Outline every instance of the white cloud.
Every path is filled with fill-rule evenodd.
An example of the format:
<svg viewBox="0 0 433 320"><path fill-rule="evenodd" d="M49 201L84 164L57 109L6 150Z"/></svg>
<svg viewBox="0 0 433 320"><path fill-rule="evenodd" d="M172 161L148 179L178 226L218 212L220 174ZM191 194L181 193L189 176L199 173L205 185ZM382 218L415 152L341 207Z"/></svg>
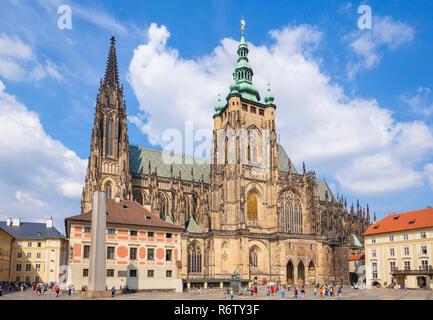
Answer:
<svg viewBox="0 0 433 320"><path fill-rule="evenodd" d="M375 16L373 19L373 29L358 30L344 38L350 42L349 46L357 56L356 61L352 61L348 66L349 73L349 77L352 78L362 69L369 70L377 66L382 58L383 54L386 49L395 50L412 41L414 34L414 29L410 26L402 22L395 21L390 17L381 17Z"/></svg>
<svg viewBox="0 0 433 320"><path fill-rule="evenodd" d="M404 93L401 97L402 100L409 105L410 109L413 113L419 114L427 118L433 114L433 103L429 102L431 92L430 88L418 87L416 94L410 95Z"/></svg>
<svg viewBox="0 0 433 320"><path fill-rule="evenodd" d="M345 191L360 193L388 193L420 185L425 173L418 169L419 165L431 156L433 149L433 137L430 128L423 122L396 122L391 111L380 107L375 99L349 98L338 84L332 83L330 78L321 72L317 60L312 56L323 35L314 27L307 25L285 27L269 32L274 42L268 46L256 46L248 42L250 63L254 71L253 82L262 94L262 102L265 91L266 83L270 82L276 105L276 122L283 146L297 165L303 160L320 175L334 176ZM143 114L130 116L130 120L148 135L151 143L160 145L162 132L170 127L184 132L184 121L193 120L195 129L204 128L213 129L213 109L219 91L224 98L232 81L232 74L237 57L236 53L238 40L224 38L211 54L193 59L182 59L177 50L166 46L170 34L165 27L152 24L148 30L148 41L135 49L129 68L128 79L140 104ZM396 31L392 31L389 35L384 34L376 35L373 42L386 43L391 49L397 45L388 43L395 37ZM385 18L384 22L389 24L391 20Z"/></svg>
<svg viewBox="0 0 433 320"><path fill-rule="evenodd" d="M14 81L39 81L47 77L50 77L59 80L63 79L57 66L47 59L44 64L40 62L37 56L29 45L25 44L18 36L9 36L3 33L0 37L0 76L7 80Z"/></svg>
<svg viewBox="0 0 433 320"><path fill-rule="evenodd" d="M50 216L62 218L79 213L80 194L82 189L87 161L81 159L72 151L66 147L59 141L54 139L47 134L41 125L38 114L30 110L13 96L6 93L4 84L0 81L0 127L0 200L3 204L1 214L20 217L25 221L32 221L37 217L46 217ZM64 221L58 221L57 225L62 225Z"/></svg>

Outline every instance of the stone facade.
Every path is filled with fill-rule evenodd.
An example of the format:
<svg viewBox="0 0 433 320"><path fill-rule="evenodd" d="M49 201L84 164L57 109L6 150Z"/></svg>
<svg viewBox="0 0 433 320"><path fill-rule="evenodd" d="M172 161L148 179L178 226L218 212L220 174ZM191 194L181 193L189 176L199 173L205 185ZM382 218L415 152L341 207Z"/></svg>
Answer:
<svg viewBox="0 0 433 320"><path fill-rule="evenodd" d="M2 229L0 229L0 282L5 281L9 281L10 277L11 254L13 237Z"/></svg>
<svg viewBox="0 0 433 320"><path fill-rule="evenodd" d="M133 200L143 205L145 201L149 201L153 212L185 228L182 238L181 262L182 266L181 276L186 286L193 284L227 283L231 275L236 271L243 281L266 279L284 284L341 281L345 283L349 282L348 259L351 248L362 246L362 235L371 222L369 208L363 209L358 204L348 209L346 200L342 197L334 197L326 182L316 179L315 171L306 171L305 164L301 173L297 172L277 138L274 98L269 91L264 103L260 102L260 95L252 84L253 72L248 62L248 48L243 35L238 50L239 59L234 74L234 80L224 106L216 105L214 117L213 154L210 163L199 163L190 157L178 155L183 162L168 164L162 160L168 155L161 151L129 145L126 122L126 108L123 100L123 89L118 82L114 43L112 39L105 77L101 83L96 103L96 112L85 184L82 199L82 214L91 209L92 195L100 182L110 198L119 193L120 199ZM221 138L220 132L246 132L248 137L257 137L257 144L242 140L240 136ZM358 245L354 239L360 239Z"/></svg>

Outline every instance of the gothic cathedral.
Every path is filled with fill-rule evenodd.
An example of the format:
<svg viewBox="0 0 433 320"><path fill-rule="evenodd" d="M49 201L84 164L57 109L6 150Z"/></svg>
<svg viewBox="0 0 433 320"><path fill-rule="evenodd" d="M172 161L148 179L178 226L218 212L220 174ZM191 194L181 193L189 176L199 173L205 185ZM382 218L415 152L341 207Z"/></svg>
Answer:
<svg viewBox="0 0 433 320"><path fill-rule="evenodd" d="M233 75L233 80L224 105L219 102L215 108L212 162L198 163L186 155L179 155L181 163L166 164L164 151L130 145L127 132L126 106L119 80L114 36L112 37L104 79L100 83L99 93L96 100L96 110L91 138L90 154L81 203L81 214L88 213L92 208L92 194L101 185L109 197L135 201L147 207L167 221L183 227L181 260L178 264L185 286L226 283L235 272L244 283L265 279L283 284L322 283L349 283L348 256L363 249L362 235L370 223L369 206L365 209L352 206L348 211L346 199L334 196L325 181L316 179L314 171L307 172L304 165L299 174L281 144L277 141L274 98L269 90L262 103L259 92L252 83L253 71L248 60L248 48L243 30L238 48L238 60ZM246 132L248 137L255 136L257 144L244 143L238 132ZM227 132L235 132L231 137ZM232 157L227 156L234 150ZM221 137L220 132L227 133Z"/></svg>

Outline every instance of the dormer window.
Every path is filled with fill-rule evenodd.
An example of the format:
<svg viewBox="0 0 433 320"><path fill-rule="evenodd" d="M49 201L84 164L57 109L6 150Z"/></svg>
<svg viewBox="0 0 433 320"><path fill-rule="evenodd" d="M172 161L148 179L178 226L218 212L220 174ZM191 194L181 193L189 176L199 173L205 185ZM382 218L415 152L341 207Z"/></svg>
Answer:
<svg viewBox="0 0 433 320"><path fill-rule="evenodd" d="M416 220L416 219L409 221L409 224L414 224Z"/></svg>

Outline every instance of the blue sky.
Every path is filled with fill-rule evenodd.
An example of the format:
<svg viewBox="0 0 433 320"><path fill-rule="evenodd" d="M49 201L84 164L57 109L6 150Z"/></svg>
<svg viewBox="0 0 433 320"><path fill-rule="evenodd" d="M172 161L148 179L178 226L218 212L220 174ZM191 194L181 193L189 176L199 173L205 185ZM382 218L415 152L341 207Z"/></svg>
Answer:
<svg viewBox="0 0 433 320"><path fill-rule="evenodd" d="M38 1L4 0L0 4L0 117L9 124L1 127L0 182L0 198L4 204L0 217L15 216L31 221L53 216L58 227L63 227L63 217L79 213L80 195L89 149L95 102L100 80L103 76L111 34L116 36L120 76L125 88L130 143L160 148L162 130L170 128L183 129L184 121L193 120L195 128L212 127L212 116L218 93L227 94L236 57L236 44L240 37L240 18L246 19L246 37L250 50L250 61L255 73L253 81L264 97L267 82L271 82L277 108L277 124L282 144L299 169L302 161L321 178L326 178L332 189L355 202L358 198L364 207L367 202L380 218L389 213L420 209L433 204L432 194L433 174L432 96L433 50L433 3L429 1L127 1ZM370 5L373 17L373 30L359 30L357 8L363 4ZM72 12L72 30L60 30L57 26L59 5L70 5Z"/></svg>

